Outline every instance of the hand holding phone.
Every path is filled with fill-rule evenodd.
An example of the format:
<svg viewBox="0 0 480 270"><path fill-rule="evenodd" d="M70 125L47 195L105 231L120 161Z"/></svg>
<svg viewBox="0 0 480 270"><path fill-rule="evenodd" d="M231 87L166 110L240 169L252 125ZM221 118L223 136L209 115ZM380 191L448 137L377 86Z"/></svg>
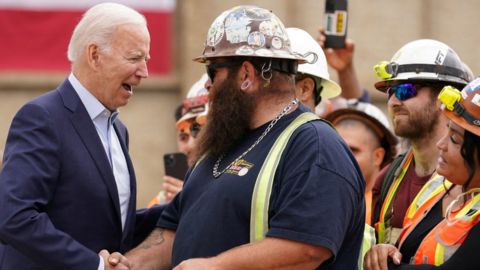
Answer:
<svg viewBox="0 0 480 270"><path fill-rule="evenodd" d="M173 177L184 181L185 175L189 167L188 164L187 159L187 155L184 155L186 154L179 152L175 152L177 153L168 153L164 155L164 157L165 175Z"/></svg>

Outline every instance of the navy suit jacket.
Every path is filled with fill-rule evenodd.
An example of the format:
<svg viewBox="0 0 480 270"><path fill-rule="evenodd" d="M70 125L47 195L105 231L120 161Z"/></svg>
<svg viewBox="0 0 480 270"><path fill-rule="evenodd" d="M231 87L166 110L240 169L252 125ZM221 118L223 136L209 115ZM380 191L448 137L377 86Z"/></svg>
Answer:
<svg viewBox="0 0 480 270"><path fill-rule="evenodd" d="M66 79L60 87L28 102L20 109L12 121L5 148L3 166L0 177L0 270L49 269L97 269L99 264L98 252L103 249L125 253L131 248L135 226L136 210L136 184L134 171L128 151L128 133L126 128L118 118L115 122L114 127L125 155L130 175L131 194L125 227L122 232L121 218L118 193L114 176L106 153L92 121L79 97L69 82ZM161 211L157 209L156 214L150 214L155 223Z"/></svg>

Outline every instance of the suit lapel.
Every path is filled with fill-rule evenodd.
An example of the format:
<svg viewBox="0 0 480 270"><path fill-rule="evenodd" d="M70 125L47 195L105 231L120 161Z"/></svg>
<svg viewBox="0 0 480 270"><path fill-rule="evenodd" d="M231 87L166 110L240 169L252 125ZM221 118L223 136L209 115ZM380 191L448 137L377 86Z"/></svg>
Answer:
<svg viewBox="0 0 480 270"><path fill-rule="evenodd" d="M112 202L115 206L115 210L117 214L120 226L121 226L121 216L118 191L113 173L109 161L97 132L89 115L83 104L75 91L67 79L58 89L63 99L65 107L69 109L72 113L70 117L69 116L71 122L84 144L102 177L109 192Z"/></svg>
<svg viewBox="0 0 480 270"><path fill-rule="evenodd" d="M130 190L131 194L129 204L129 210L127 214L126 222L122 239L122 243L129 245L131 240L130 234L133 233L136 209L136 183L135 174L132 162L129 154L127 145L128 141L126 128L122 124L118 124L119 120L118 118L114 124L114 128L117 135L119 139L126 161L129 172L130 178ZM128 239L128 243L125 242L126 239ZM119 129L119 126L124 127Z"/></svg>

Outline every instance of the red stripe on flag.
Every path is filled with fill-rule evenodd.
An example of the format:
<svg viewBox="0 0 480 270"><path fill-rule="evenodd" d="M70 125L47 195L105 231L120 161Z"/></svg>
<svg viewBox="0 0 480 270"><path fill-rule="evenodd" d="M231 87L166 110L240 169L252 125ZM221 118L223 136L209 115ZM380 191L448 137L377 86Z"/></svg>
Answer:
<svg viewBox="0 0 480 270"><path fill-rule="evenodd" d="M3 52L0 62L0 71L14 70L29 71L41 70L58 71L70 71L70 65L67 56L67 49L72 32L85 11L53 11L9 10L0 10L0 51ZM152 58L148 63L149 74L166 74L170 73L171 27L171 13L151 12L143 12L147 20L151 38L150 51Z"/></svg>

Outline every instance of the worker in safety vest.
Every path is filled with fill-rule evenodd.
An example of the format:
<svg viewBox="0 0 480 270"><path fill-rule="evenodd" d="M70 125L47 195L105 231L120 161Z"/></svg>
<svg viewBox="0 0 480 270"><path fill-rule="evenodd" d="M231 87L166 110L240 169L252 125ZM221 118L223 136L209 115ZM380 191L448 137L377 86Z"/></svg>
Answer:
<svg viewBox="0 0 480 270"><path fill-rule="evenodd" d="M350 148L361 168L366 182L365 196L366 202L366 223L371 225L371 207L372 189L376 176L380 170L390 163L396 156L396 150L397 140L395 135L390 130L390 126L386 115L377 107L371 104L359 101L355 99L350 99L347 104L348 108L336 110L326 116L325 119L331 122Z"/></svg>
<svg viewBox="0 0 480 270"><path fill-rule="evenodd" d="M138 269L190 268L207 269L356 269L363 235L365 208L364 196L365 182L355 158L342 139L330 124L321 120L297 99L293 82L298 63L306 62L307 55L292 54L289 36L279 18L268 10L253 6L239 6L222 13L213 23L208 32L203 55L193 60L206 64L209 80L205 86L209 91L209 110L206 121L197 138L194 154L197 162L187 174L183 190L172 200L157 223L158 227L144 243L124 256L114 253L112 257L124 262L130 262Z"/></svg>
<svg viewBox="0 0 480 270"><path fill-rule="evenodd" d="M380 170L382 168L391 162L396 155L396 150L397 140L394 134L390 131L388 120L384 113L378 108L371 104L359 101L351 98L348 102L348 108L336 110L327 115L325 119L332 123L350 148L359 164L366 181L365 197L366 203L366 210L364 238L361 255L359 262L359 269L363 269L363 256L376 242L374 229L371 225L371 208L372 188L376 176Z"/></svg>
<svg viewBox="0 0 480 270"><path fill-rule="evenodd" d="M378 175L373 188L373 223L376 229L378 242L395 244L403 226L403 221L407 208L425 183L429 180L437 165L438 155L436 144L446 131L447 118L442 114L440 107L441 103L436 98L443 87L447 85L451 85L460 88L467 84L468 77L463 69L461 60L455 52L445 44L435 40L423 39L408 43L395 53L390 62L384 60L374 67L374 72L381 81L375 84L376 89L388 94L388 108L396 135L408 139L412 146L408 151L393 161L391 165L384 168Z"/></svg>
<svg viewBox="0 0 480 270"><path fill-rule="evenodd" d="M190 89L186 97L183 102L180 116L176 123L178 150L190 157L195 144L195 139L198 132L203 124L204 115L208 112L207 90L203 87L208 78L206 72ZM161 204L170 202L183 188L183 179L178 179L169 175L165 175L163 179L164 180L161 191L151 200L147 207L149 208L156 204ZM190 161L188 165L192 165Z"/></svg>
<svg viewBox="0 0 480 270"><path fill-rule="evenodd" d="M396 265L403 264L415 264L410 266L402 266L401 269L437 269L433 266L441 266L439 269L479 269L480 245L480 227L477 223L480 218L480 107L479 101L480 93L480 76L467 85L461 92L450 86L445 86L437 98L443 103L442 110L449 119L448 129L437 145L440 152L436 173L426 184L417 195L408 209L404 221L404 228L400 235L398 249L394 246L389 244L380 244L372 248L365 257L365 269L387 269L396 269ZM424 264L433 265L429 268Z"/></svg>

